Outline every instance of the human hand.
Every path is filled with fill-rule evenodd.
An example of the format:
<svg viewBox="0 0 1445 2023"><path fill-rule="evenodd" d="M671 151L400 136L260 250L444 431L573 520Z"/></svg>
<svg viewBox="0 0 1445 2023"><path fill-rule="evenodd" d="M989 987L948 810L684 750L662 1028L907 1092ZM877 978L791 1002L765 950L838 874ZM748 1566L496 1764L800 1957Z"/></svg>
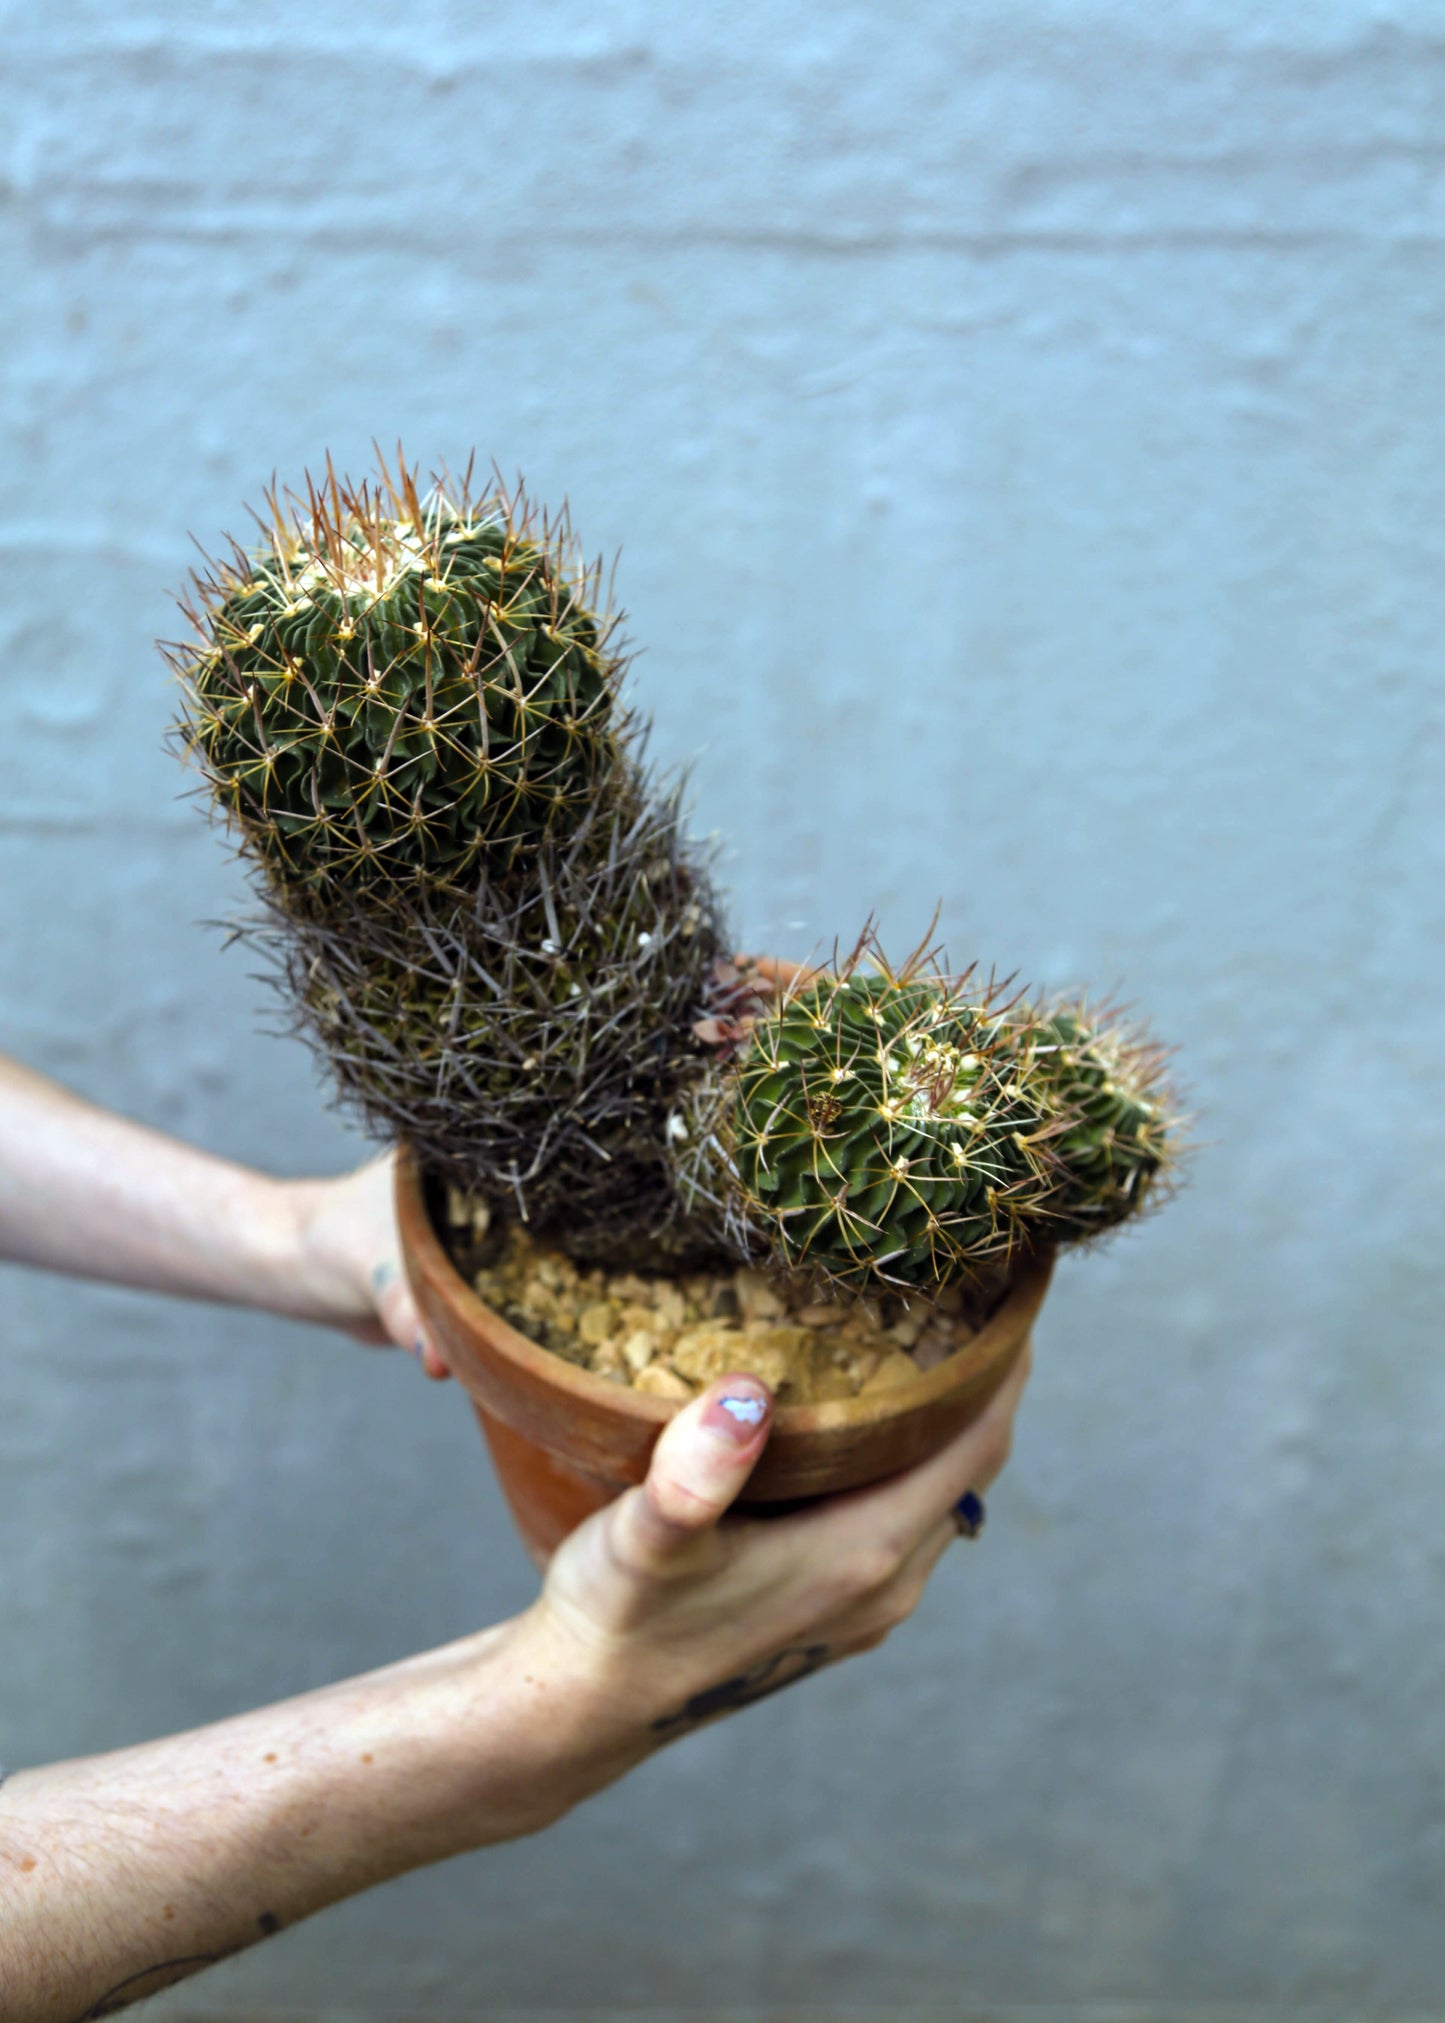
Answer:
<svg viewBox="0 0 1445 2023"><path fill-rule="evenodd" d="M429 1377L443 1380L451 1373L425 1331L403 1267L394 1206L394 1153L389 1152L338 1178L283 1183L297 1230L298 1268L310 1317L341 1327L368 1346L398 1346L415 1356Z"/></svg>
<svg viewBox="0 0 1445 2023"><path fill-rule="evenodd" d="M1030 1362L1028 1350L982 1417L933 1458L888 1481L779 1516L728 1515L767 1439L773 1405L765 1388L750 1376L723 1378L671 1420L659 1439L646 1482L585 1523L555 1554L529 1627L543 1648L536 1668L570 1680L592 1731L594 1789L672 1738L785 1687L827 1664L875 1647L912 1613L940 1556L960 1533L954 1509L969 1491L982 1493L1004 1467Z"/></svg>

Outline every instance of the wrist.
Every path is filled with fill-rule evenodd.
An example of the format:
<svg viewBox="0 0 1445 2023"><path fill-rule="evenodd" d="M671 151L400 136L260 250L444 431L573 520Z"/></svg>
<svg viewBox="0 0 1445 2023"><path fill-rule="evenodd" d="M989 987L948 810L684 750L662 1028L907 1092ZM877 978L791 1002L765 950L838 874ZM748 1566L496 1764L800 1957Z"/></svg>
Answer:
<svg viewBox="0 0 1445 2023"><path fill-rule="evenodd" d="M294 1314L299 1265L299 1238L296 1217L288 1198L287 1184L247 1167L208 1161L209 1188L197 1187L188 1204L192 1237L188 1243L178 1217L156 1239L157 1267L153 1277L160 1289L236 1305Z"/></svg>
<svg viewBox="0 0 1445 2023"><path fill-rule="evenodd" d="M650 1753L651 1743L620 1718L599 1680L558 1635L540 1605L495 1627L370 1675L341 1730L332 1730L343 1758L366 1762L372 1783L370 1805L388 1814L393 1873L543 1830Z"/></svg>
<svg viewBox="0 0 1445 2023"><path fill-rule="evenodd" d="M277 1263L264 1304L287 1317L343 1328L358 1328L375 1321L375 1304L361 1278L354 1258L344 1254L331 1239L329 1211L336 1182L325 1180L268 1180L264 1183L271 1192L269 1210Z"/></svg>
<svg viewBox="0 0 1445 2023"><path fill-rule="evenodd" d="M651 1730L648 1696L639 1689L614 1642L572 1625L543 1593L531 1607L501 1627L507 1667L520 1699L519 1723L537 1744L530 1789L544 1812L527 1831L551 1822L620 1777L653 1752L658 1742Z"/></svg>

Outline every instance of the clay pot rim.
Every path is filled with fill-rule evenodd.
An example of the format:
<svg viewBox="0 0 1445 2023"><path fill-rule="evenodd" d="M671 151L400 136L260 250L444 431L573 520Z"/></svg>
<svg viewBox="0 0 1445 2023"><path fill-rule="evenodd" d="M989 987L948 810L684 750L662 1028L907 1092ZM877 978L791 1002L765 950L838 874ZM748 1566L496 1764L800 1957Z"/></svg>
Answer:
<svg viewBox="0 0 1445 2023"><path fill-rule="evenodd" d="M655 1397L609 1382L573 1364L522 1334L480 1298L458 1271L438 1236L427 1206L419 1163L410 1147L401 1146L397 1154L396 1196L405 1242L458 1322L473 1332L480 1326L499 1358L580 1403L600 1407L640 1427L661 1429L686 1402ZM814 1404L776 1406L775 1429L797 1435L861 1426L944 1399L993 1362L1003 1337L1013 1332L1020 1309L1028 1309L1024 1330L1030 1327L1047 1291L1054 1263L1053 1251L1045 1249L1023 1260L1004 1300L977 1335L942 1362L913 1381L869 1396Z"/></svg>

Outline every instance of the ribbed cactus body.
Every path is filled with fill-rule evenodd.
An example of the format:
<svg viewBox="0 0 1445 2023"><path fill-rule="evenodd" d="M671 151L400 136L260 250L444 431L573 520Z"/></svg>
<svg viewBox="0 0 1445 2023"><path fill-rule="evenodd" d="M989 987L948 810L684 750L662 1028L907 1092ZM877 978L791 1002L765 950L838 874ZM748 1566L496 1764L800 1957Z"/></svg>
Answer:
<svg viewBox="0 0 1445 2023"><path fill-rule="evenodd" d="M1173 1124L1160 1051L1109 1017L1092 1012L1080 1001L1053 1006L1018 1031L1018 1075L1054 1128L1049 1147L1056 1171L1041 1208L1039 1234L1053 1241L1073 1241L1101 1233L1140 1210L1172 1157L1170 1137Z"/></svg>
<svg viewBox="0 0 1445 2023"><path fill-rule="evenodd" d="M596 585L572 569L565 539L536 534L514 502L498 495L472 505L400 492L383 511L370 494L336 488L321 493L308 519L278 521L271 544L203 583L194 617L200 638L174 655L188 696L184 732L220 805L237 823L244 843L283 888L326 902L340 889L412 880L459 885L575 821L605 784L615 763L614 705L620 662L607 651L608 624L586 602Z"/></svg>
<svg viewBox="0 0 1445 2023"><path fill-rule="evenodd" d="M756 1021L747 1050L731 1074L731 1110L715 1142L727 1152L746 1221L771 1236L782 1260L858 1286L884 1281L936 1290L1011 1249L1022 1214L1041 1187L1042 1167L1030 1141L1041 1120L1006 1066L1000 1071L997 1020L989 1005L940 979L854 974L822 978Z"/></svg>

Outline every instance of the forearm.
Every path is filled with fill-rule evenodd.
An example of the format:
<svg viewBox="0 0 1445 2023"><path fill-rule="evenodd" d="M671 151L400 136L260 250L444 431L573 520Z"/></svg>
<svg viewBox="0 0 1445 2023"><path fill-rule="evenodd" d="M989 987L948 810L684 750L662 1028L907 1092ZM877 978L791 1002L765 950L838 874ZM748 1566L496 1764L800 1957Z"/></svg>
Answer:
<svg viewBox="0 0 1445 2023"><path fill-rule="evenodd" d="M335 1303L326 1287L311 1285L301 1265L307 1192L303 1183L280 1183L93 1106L40 1076L0 1056L0 1258L169 1294L265 1307L301 1318L333 1319Z"/></svg>
<svg viewBox="0 0 1445 2023"><path fill-rule="evenodd" d="M104 1756L17 1775L0 1790L0 1979L7 2014L35 2023L73 2023L120 2008L364 1888L452 1854L536 1830L625 1766L628 1753L598 1748L595 1723L553 1672L544 1690L545 1655L534 1651L529 1616L493 1631L373 1674L194 1732Z"/></svg>

